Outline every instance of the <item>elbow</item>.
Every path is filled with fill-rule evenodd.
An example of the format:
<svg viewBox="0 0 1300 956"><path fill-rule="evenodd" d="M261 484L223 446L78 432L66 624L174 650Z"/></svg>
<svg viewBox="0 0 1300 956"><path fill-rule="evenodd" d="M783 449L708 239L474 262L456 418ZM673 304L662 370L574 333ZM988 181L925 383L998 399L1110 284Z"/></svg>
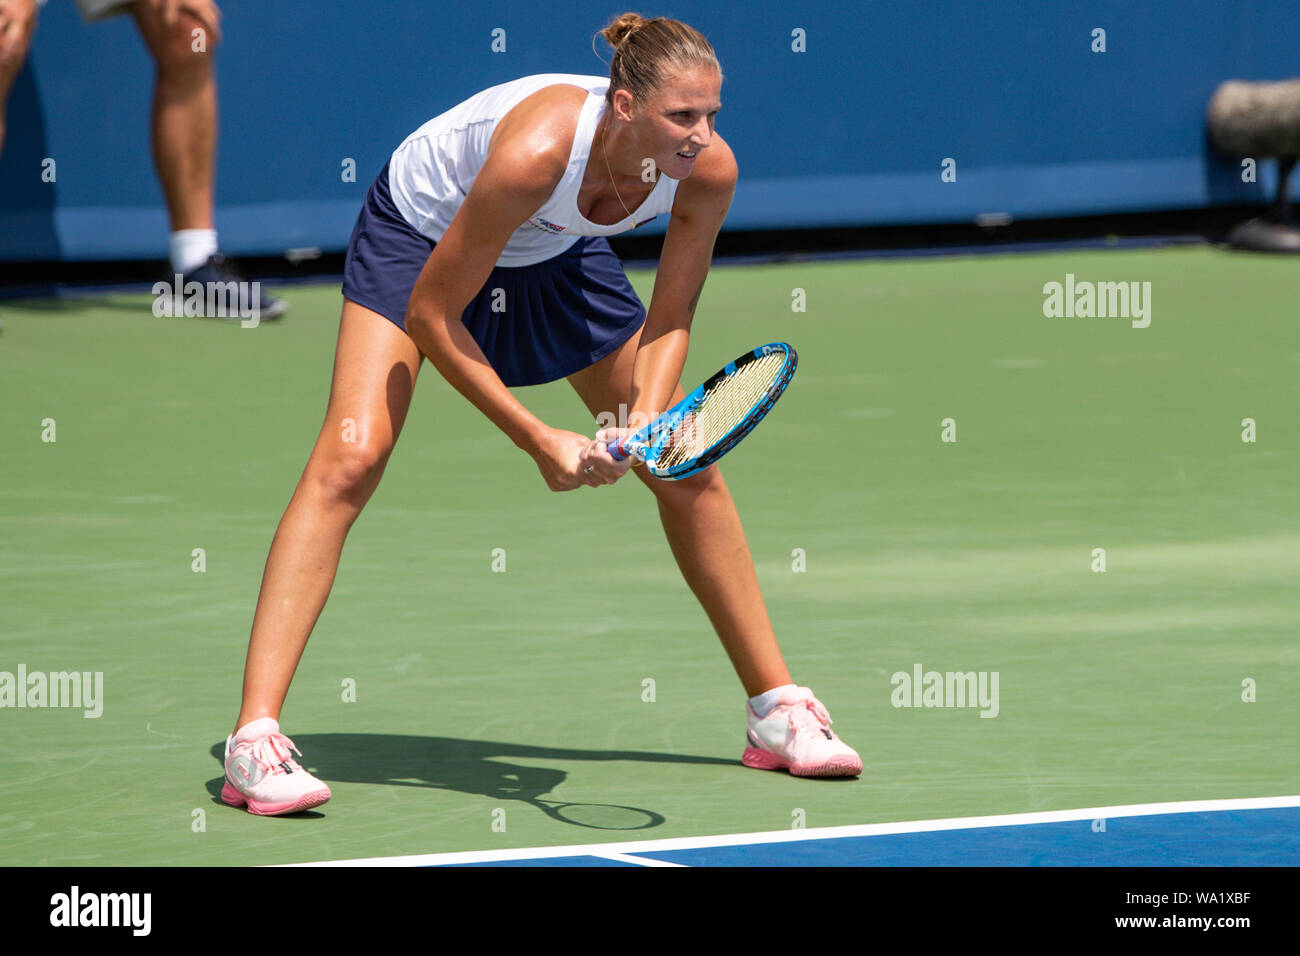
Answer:
<svg viewBox="0 0 1300 956"><path fill-rule="evenodd" d="M418 330L424 330L428 328L427 318L422 311L408 307L405 313L403 324L408 334L414 336Z"/></svg>
<svg viewBox="0 0 1300 956"><path fill-rule="evenodd" d="M423 349L429 344L437 340L434 332L436 324L427 310L408 308L404 318L404 326L407 333Z"/></svg>

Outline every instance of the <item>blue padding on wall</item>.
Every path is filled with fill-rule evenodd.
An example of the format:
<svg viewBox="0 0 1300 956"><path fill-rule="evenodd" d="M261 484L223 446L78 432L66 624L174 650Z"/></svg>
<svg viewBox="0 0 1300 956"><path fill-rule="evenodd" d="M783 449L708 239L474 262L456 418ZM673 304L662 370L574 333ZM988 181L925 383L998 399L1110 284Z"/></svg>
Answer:
<svg viewBox="0 0 1300 956"><path fill-rule="evenodd" d="M1291 0L1155 0L1141 5L1105 0L1084 6L1065 0L936 0L923 6L826 0L763 5L741 0L690 0L656 11L697 25L714 43L726 73L718 130L736 152L742 174L728 228L773 228L969 221L983 212L1026 218L1195 207L1272 198L1274 165L1261 163L1259 183L1241 183L1238 158L1217 156L1205 142L1205 106L1216 85L1228 78L1272 80L1300 75L1300 23ZM310 6L226 0L218 62L220 121L217 196L222 245L232 254L274 254L300 245L342 250L367 185L394 147L417 125L483 87L538 71L607 73L591 49L592 35L615 10L605 2L574 1L557 17L552 7L514 0L483 0L466 9L401 0L377 7L323 0ZM163 257L167 226L148 144L152 66L129 16L83 24L71 0L52 0L43 8L30 59L10 95L6 147L0 158L0 261ZM957 182L939 180L944 158L956 160ZM1093 29L1106 30L1106 53L1091 52ZM504 30L505 52L492 51L493 30ZM55 182L41 181L44 161L55 161ZM355 160L356 182L344 182L340 169ZM800 34L807 49L791 49Z"/></svg>

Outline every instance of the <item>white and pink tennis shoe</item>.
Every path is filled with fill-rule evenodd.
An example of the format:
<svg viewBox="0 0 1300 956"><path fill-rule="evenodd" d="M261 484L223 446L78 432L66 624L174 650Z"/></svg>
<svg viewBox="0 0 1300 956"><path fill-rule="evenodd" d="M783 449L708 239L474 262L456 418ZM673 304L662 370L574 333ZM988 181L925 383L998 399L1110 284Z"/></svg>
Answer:
<svg viewBox="0 0 1300 956"><path fill-rule="evenodd" d="M311 809L327 802L332 797L328 786L302 768L291 756L291 751L301 754L291 740L282 734L277 721L269 716L248 723L227 740L224 765L226 779L221 792L222 802L235 807L247 807L249 812L260 815L281 815Z"/></svg>
<svg viewBox="0 0 1300 956"><path fill-rule="evenodd" d="M826 709L807 687L797 687L783 691L777 703L765 717L760 718L750 705L746 704L748 722L747 745L742 756L742 764L755 769L788 770L792 775L807 777L851 777L861 775L862 763L858 754L840 740L830 728L832 721Z"/></svg>

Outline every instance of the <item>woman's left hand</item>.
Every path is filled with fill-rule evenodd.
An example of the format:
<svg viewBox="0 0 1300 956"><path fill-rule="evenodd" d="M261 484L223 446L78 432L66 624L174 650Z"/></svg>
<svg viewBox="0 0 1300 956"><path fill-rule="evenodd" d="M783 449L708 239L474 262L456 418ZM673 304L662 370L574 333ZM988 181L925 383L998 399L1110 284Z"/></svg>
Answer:
<svg viewBox="0 0 1300 956"><path fill-rule="evenodd" d="M582 454L581 471L602 484L612 484L624 475L634 462L634 457L630 456L620 461L614 459L607 449L607 445L617 439L634 433L634 429L624 428L609 428L599 430Z"/></svg>

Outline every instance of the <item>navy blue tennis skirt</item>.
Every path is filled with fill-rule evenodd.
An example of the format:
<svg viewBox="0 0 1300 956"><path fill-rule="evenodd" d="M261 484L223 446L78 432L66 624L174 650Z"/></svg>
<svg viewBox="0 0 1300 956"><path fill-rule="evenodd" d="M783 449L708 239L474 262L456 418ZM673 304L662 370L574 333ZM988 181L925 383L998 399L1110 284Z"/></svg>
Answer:
<svg viewBox="0 0 1300 956"><path fill-rule="evenodd" d="M504 383L509 386L534 385L556 380L592 365L627 341L645 321L645 309L629 282L618 259L604 237L581 237L566 252L537 264L520 267L495 267L482 288L462 313L462 321ZM408 224L391 200L387 163L368 191L348 245L342 291L345 298L381 314L405 331L405 316L412 289L435 244ZM492 311L493 302L503 303L497 289L504 290L504 311Z"/></svg>

